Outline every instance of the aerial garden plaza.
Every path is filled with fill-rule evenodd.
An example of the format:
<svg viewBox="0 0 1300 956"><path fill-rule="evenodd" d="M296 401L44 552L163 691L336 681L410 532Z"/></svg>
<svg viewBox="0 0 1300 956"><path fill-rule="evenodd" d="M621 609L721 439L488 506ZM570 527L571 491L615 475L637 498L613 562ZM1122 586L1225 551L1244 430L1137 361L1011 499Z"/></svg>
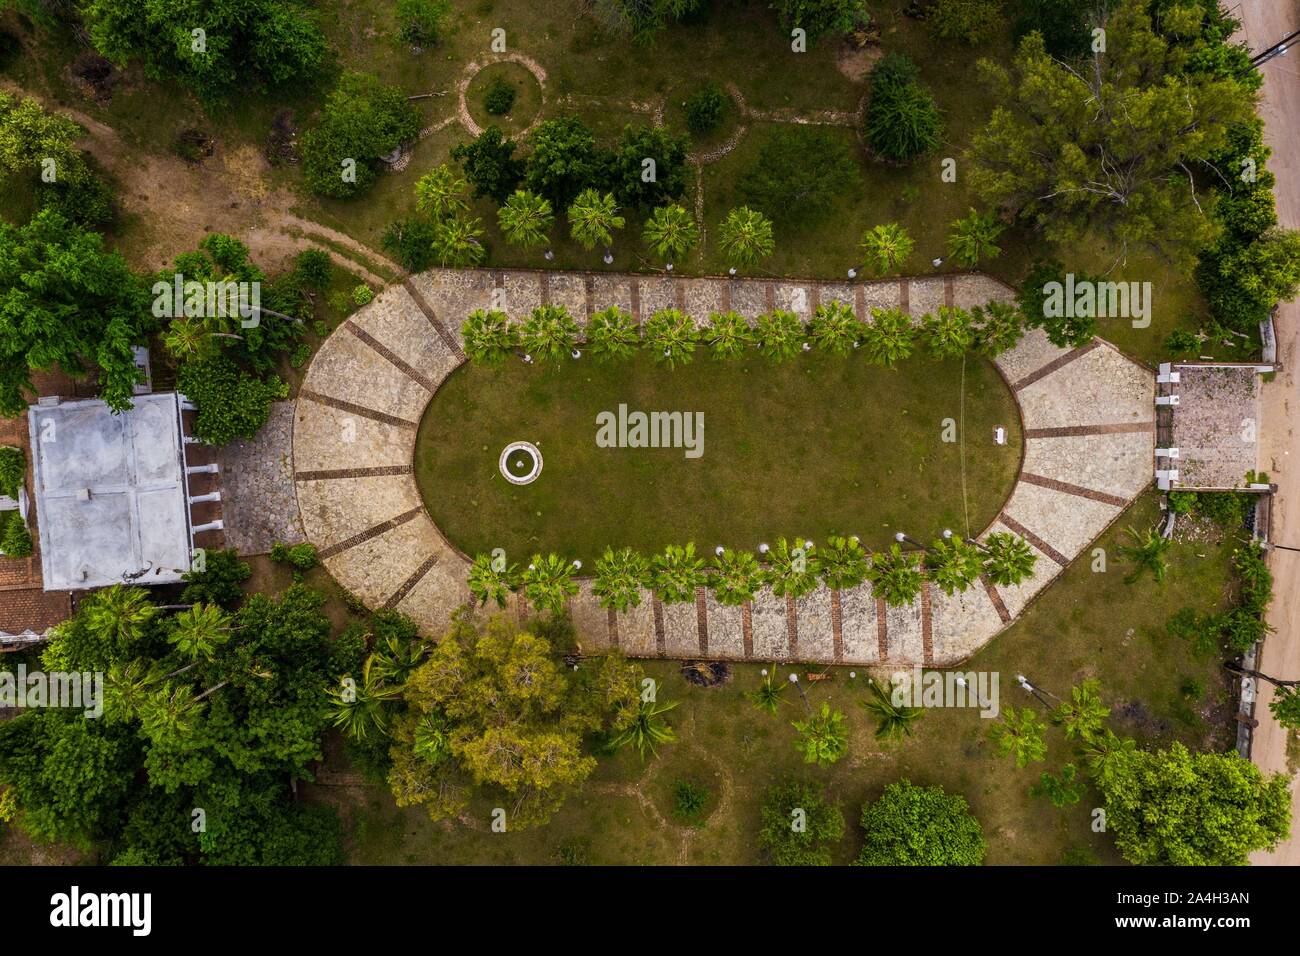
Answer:
<svg viewBox="0 0 1300 956"><path fill-rule="evenodd" d="M1298 862L1292 822L1300 713L1300 637L1289 628L1298 487L1288 458L1300 243L1300 170L1279 146L1300 137L1300 86L1277 60L1300 28L1300 3L1172 0L220 0L194 5L95 0L19 0L0 15L0 863L133 866L536 865L1272 865Z"/></svg>

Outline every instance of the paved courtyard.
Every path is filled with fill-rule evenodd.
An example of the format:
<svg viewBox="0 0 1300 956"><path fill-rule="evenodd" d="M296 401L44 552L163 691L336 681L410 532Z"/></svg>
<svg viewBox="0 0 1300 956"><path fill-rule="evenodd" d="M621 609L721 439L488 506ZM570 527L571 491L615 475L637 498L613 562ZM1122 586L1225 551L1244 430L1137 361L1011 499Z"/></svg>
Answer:
<svg viewBox="0 0 1300 956"><path fill-rule="evenodd" d="M331 335L311 362L293 414L292 469L303 530L339 583L373 608L395 608L436 637L454 610L471 599L466 584L469 559L448 542L426 514L414 481L412 464L417 425L436 388L465 360L458 325L475 308L498 308L521 317L540 304L563 304L579 319L616 304L640 320L660 308L676 306L703 323L710 312L731 309L751 317L774 308L789 308L808 318L822 301L849 302L865 320L873 307L899 306L917 316L946 304L966 307L1012 298L1010 289L985 276L970 275L849 283L540 272L527 270L437 269L387 289ZM630 656L772 660L859 664L955 665L983 646L1095 540L1153 479L1155 375L1101 340L1076 349L1057 348L1037 329L996 361L1022 411L1025 459L1007 504L986 533L1007 530L1025 538L1040 555L1033 578L1018 587L1000 589L989 583L951 597L928 585L911 607L889 608L865 584L842 592L823 587L795 600L763 592L743 607L723 607L703 588L691 604L665 605L647 591L641 606L621 615L599 607L586 580L571 607L584 652L616 647ZM522 598L515 599L515 613L526 614Z"/></svg>

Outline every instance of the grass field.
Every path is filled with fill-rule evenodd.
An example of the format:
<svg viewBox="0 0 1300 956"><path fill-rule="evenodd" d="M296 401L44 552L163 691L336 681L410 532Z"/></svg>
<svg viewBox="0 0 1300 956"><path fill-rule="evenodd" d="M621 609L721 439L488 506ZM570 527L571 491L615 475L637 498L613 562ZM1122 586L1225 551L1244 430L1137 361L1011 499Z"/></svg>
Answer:
<svg viewBox="0 0 1300 956"><path fill-rule="evenodd" d="M782 535L823 541L828 533L858 534L868 548L884 548L898 529L928 542L945 528L976 535L997 515L1011 489L1022 452L1018 411L993 364L980 360L937 362L916 356L890 371L858 357L838 358L813 352L775 365L757 356L737 363L703 359L669 372L643 352L628 361L608 364L586 358L548 370L513 361L498 369L466 364L441 385L422 421L415 453L416 479L435 524L469 554L501 547L514 556L552 550L590 563L607 546L631 546L648 553L693 539L702 551L720 544L748 550ZM596 446L596 414L622 405L630 410L703 412L704 428L700 458L688 458L682 448L604 448ZM537 444L546 462L541 477L527 486L510 485L498 473L498 454L517 439ZM1006 446L993 444L993 429L1000 424L1009 432ZM943 441L945 420L953 421L955 442Z"/></svg>

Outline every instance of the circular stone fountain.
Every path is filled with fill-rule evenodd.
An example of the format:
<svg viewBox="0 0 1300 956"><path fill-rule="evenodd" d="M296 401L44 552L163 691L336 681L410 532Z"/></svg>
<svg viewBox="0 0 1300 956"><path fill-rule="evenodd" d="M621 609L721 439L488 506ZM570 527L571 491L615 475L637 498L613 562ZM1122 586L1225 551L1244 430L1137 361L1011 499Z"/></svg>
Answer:
<svg viewBox="0 0 1300 956"><path fill-rule="evenodd" d="M514 485L526 485L537 479L543 469L543 460L539 449L530 442L512 442L504 448L499 458L499 470L505 479Z"/></svg>

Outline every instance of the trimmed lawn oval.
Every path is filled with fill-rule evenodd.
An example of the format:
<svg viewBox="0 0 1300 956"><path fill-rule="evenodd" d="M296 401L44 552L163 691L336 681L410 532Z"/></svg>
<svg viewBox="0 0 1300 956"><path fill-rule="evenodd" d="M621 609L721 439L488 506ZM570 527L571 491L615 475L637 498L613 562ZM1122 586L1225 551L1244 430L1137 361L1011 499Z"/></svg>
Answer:
<svg viewBox="0 0 1300 956"><path fill-rule="evenodd" d="M750 550L781 535L824 541L828 534L857 534L870 550L885 547L899 529L927 544L946 527L965 535L977 535L997 516L1011 490L1021 460L1022 434L1015 400L991 363L975 358L938 362L921 356L884 370L855 355L845 359L812 352L775 365L757 357L731 362L703 358L669 371L643 352L624 362L603 363L586 356L547 369L511 359L498 368L466 363L446 380L430 403L419 428L414 465L417 483L431 517L453 544L471 555L503 547L511 561L524 562L531 553L552 551L590 563L608 546L630 546L649 554L669 544L693 541L705 555L718 545ZM703 440L699 457L687 457L687 448L601 447L597 442L599 414L618 414L620 404L631 412L703 412ZM531 441L545 457L545 469L533 484L513 486L499 473L499 457L507 444ZM1007 444L994 444L996 426L1006 428Z"/></svg>

